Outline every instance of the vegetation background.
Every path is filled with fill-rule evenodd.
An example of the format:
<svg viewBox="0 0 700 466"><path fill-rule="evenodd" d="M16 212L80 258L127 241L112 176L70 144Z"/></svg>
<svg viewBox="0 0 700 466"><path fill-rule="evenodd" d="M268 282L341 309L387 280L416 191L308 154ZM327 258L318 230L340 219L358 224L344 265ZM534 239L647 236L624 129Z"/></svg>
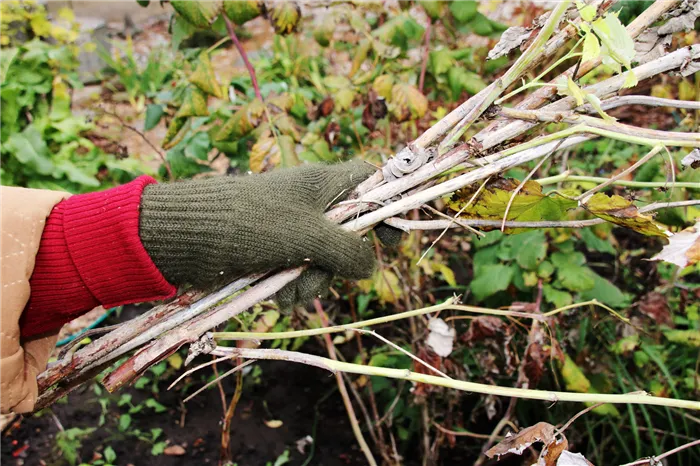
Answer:
<svg viewBox="0 0 700 466"><path fill-rule="evenodd" d="M503 75L520 53L516 50L491 61L485 57L509 26L530 26L548 5L525 2L312 2L301 7L295 2L226 2L226 15L209 22L207 7L198 2L137 2L143 6L86 2L39 4L9 0L2 3L0 72L2 184L82 193L121 184L145 173L166 181L223 174L234 175L308 163L332 163L357 157L379 166L472 95ZM332 349L340 360L430 373L401 349L459 379L490 384L589 393L624 393L643 390L657 396L697 400L700 394L700 267L649 261L665 241L611 222L587 228L509 229L485 228L481 237L466 229L410 232L396 249L376 248L381 267L369 281L333 284L332 298L285 316L268 300L226 324L220 331L278 332L354 322L434 305L458 294L464 303L486 308L541 313L596 299L614 312L592 304L554 315L543 326L526 319L441 312L450 349L441 357L430 339L436 332L425 316L375 327L393 345L350 331L333 336L272 340L264 346L324 355ZM245 465L320 464L366 464L344 406L343 389L373 454L381 464L496 464L483 453L507 434L543 422L559 427L587 406L500 398L372 376L344 376L346 390L320 369L280 362L258 362L215 384L185 404L184 399L234 366L224 361L190 375L172 389L167 388L183 371L186 348L151 368L132 386L110 394L96 380L35 415L13 420L2 435L2 460L8 464L160 464L221 463ZM700 415L668 407L603 404L580 417L566 431L569 451L582 453L593 465L623 464L678 448L700 437ZM574 197L629 168L649 151L644 147L601 137L557 153L536 169L513 205L509 220L584 219L587 213L568 213L572 200L543 195L556 189ZM700 169L677 171L672 189L668 159L654 157L606 191L638 204L699 199ZM499 220L512 193L536 166L515 167L493 181L474 207L463 210L478 186L467 188L406 215L410 219L440 218L440 213ZM618 121L645 128L698 133L700 110L630 105L607 112ZM700 102L700 76L686 76L660 75L637 84L634 94ZM700 207L661 210L653 221L677 232L696 223ZM144 310L135 307L94 311L73 327L121 323ZM557 59L566 58L546 76L553 77L576 62L575 42L526 78L530 82ZM626 25L654 2L619 2L613 8ZM539 458L539 447L500 459L503 464L531 464ZM673 36L671 49L699 43L697 26ZM573 85L585 86L621 71L602 65ZM667 464L698 464L700 448L686 448ZM691 152L689 148L668 148L675 167ZM543 135L561 129L559 122L538 128ZM464 140L490 122L479 121Z"/></svg>

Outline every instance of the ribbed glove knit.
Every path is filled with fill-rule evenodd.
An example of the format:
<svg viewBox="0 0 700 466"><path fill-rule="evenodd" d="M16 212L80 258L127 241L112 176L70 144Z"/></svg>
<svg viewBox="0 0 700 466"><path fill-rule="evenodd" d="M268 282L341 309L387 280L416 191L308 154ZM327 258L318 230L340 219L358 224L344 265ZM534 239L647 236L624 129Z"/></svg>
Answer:
<svg viewBox="0 0 700 466"><path fill-rule="evenodd" d="M368 242L355 233L344 230L326 218L324 212L329 204L342 199L374 171L372 167L359 161L333 165L313 165L281 170L263 174L232 177L220 177L163 184L151 184L144 189L141 205L139 234L145 248L155 264L169 282L176 285L190 284L204 286L252 273L310 264L310 269L278 293L278 300L283 307L312 299L326 291L333 275L351 279L365 278L371 275L375 264L374 254Z"/></svg>

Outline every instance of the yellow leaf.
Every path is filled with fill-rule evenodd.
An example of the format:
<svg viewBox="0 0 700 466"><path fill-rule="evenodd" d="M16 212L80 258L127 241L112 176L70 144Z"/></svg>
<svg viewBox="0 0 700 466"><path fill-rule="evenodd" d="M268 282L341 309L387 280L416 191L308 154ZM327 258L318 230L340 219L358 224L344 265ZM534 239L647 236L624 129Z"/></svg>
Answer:
<svg viewBox="0 0 700 466"><path fill-rule="evenodd" d="M246 22L253 19L262 14L263 10L263 7L260 1L256 0L225 0L223 3L223 8L226 15L237 25L242 25Z"/></svg>
<svg viewBox="0 0 700 466"><path fill-rule="evenodd" d="M262 120L265 110L264 104L260 100L256 99L251 102L243 106L228 120L224 124L215 135L215 141L222 141L231 138L236 138L247 134L259 125Z"/></svg>
<svg viewBox="0 0 700 466"><path fill-rule="evenodd" d="M629 201L622 197L617 195L609 196L603 193L595 193L583 206L587 211L596 216L614 224L631 229L648 236L656 236L669 237L671 235L666 226L655 221L649 216L641 214L635 206Z"/></svg>
<svg viewBox="0 0 700 466"><path fill-rule="evenodd" d="M178 352L174 352L167 360L169 365L175 369L177 370L181 368L183 363L183 361L181 356Z"/></svg>
<svg viewBox="0 0 700 466"><path fill-rule="evenodd" d="M188 117L184 117L180 118L175 118L171 121L165 136L161 144L162 144L163 148L167 150L173 147L182 140L187 130L185 126L188 121Z"/></svg>
<svg viewBox="0 0 700 466"><path fill-rule="evenodd" d="M270 21L276 32L276 33L284 35L288 34L294 31L300 22L301 18L301 11L297 2L290 0L282 1L272 3L268 11L268 16Z"/></svg>
<svg viewBox="0 0 700 466"><path fill-rule="evenodd" d="M585 62L586 61L597 58L600 54L600 45L598 40L596 36L591 32L586 34L584 39L582 60Z"/></svg>
<svg viewBox="0 0 700 466"><path fill-rule="evenodd" d="M224 92L218 81L208 53L205 51L200 54L197 66L194 72L189 77L189 81L196 86L202 91L218 98L223 99L225 96Z"/></svg>
<svg viewBox="0 0 700 466"><path fill-rule="evenodd" d="M283 421L279 420L265 420L264 422L267 427L274 429L276 429L282 426L283 425Z"/></svg>
<svg viewBox="0 0 700 466"><path fill-rule="evenodd" d="M357 282L358 286L364 293L368 293L374 290L382 304L391 303L395 303L401 296L401 290L398 278L391 270L384 269L383 274L381 270L376 271L371 278L363 280Z"/></svg>
<svg viewBox="0 0 700 466"><path fill-rule="evenodd" d="M397 121L402 122L411 119L417 119L422 117L427 112L428 106L428 100L416 87L408 84L395 84L392 89L391 101L392 107L392 112Z"/></svg>
<svg viewBox="0 0 700 466"><path fill-rule="evenodd" d="M195 116L206 116L210 114L207 107L207 95L198 87L191 85L186 88L182 104L175 116L177 118Z"/></svg>
<svg viewBox="0 0 700 466"><path fill-rule="evenodd" d="M385 74L377 77L374 81L372 87L375 92L381 97L382 97L388 101L391 99L393 86L394 86L394 79L392 75Z"/></svg>
<svg viewBox="0 0 700 466"><path fill-rule="evenodd" d="M177 12L186 20L193 25L200 28L208 28L219 14L221 10L222 5L220 0L212 1L172 0L169 2Z"/></svg>
<svg viewBox="0 0 700 466"><path fill-rule="evenodd" d="M576 101L577 106L583 105L585 96L585 94L580 88L573 80L571 77L568 77L567 84L568 89L570 94Z"/></svg>
<svg viewBox="0 0 700 466"><path fill-rule="evenodd" d="M591 383L584 373L568 355L565 355L564 363L560 363L560 373L565 382L566 390L581 393L598 393L592 388ZM592 411L600 415L605 415L620 416L619 412L615 406L610 404L603 404ZM592 403L585 403L590 406Z"/></svg>
<svg viewBox="0 0 700 466"><path fill-rule="evenodd" d="M73 10L69 8L65 7L63 7L59 9L58 14L59 18L69 22L73 22L75 20L75 16Z"/></svg>

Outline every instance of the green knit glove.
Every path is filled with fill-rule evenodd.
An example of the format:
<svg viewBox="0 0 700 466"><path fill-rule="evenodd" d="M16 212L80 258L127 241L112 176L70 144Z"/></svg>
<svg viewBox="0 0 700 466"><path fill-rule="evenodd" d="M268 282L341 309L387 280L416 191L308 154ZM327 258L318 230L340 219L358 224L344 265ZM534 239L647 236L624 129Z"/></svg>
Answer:
<svg viewBox="0 0 700 466"><path fill-rule="evenodd" d="M324 216L327 205L343 198L375 170L365 163L350 162L336 165L310 165L257 175L212 178L150 185L145 188L142 199L139 230L141 239L152 260L168 281L176 285L190 284L203 287L245 275L274 269L294 267L308 263L313 267L278 293L278 302L285 307L317 297L327 289L333 275L354 279L366 278L372 274L375 260L370 244L357 234L343 230Z"/></svg>

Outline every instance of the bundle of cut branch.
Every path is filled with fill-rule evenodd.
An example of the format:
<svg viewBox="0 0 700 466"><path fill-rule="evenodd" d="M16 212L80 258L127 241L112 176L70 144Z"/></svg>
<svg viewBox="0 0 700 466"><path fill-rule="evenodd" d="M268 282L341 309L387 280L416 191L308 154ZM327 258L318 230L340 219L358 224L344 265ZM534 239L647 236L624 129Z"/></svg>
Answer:
<svg viewBox="0 0 700 466"><path fill-rule="evenodd" d="M688 46L660 56L598 83L579 89L587 97L588 105L583 105L580 95L570 95L549 103L557 95L557 83L574 81L601 64L601 59L595 57L579 63L530 95L513 109L503 109L495 104L503 93L527 73L552 59L577 36L584 14L571 7L571 1L562 1L540 25L532 28L528 47L504 75L482 91L466 101L401 151L373 176L362 184L350 198L328 212L328 217L350 230L363 233L382 221L404 228L422 227L395 217L465 187L479 184L511 168L546 158L554 152L570 148L595 137L606 137L648 146L655 155L664 146L700 148L700 135L690 133L655 131L625 125L587 114L624 104L616 95L632 78L639 82L667 72L689 73L697 70L700 62L700 45ZM287 283L299 276L303 268L242 278L208 295L192 292L171 303L155 307L75 352L68 354L40 375L40 408L50 404L131 352L136 352L106 376L102 383L111 391L132 382L150 367L189 343L192 356L203 353L226 354L252 358L279 357L260 350L222 350L206 335L209 331L259 302L270 298ZM679 5L679 0L657 1L626 28L631 39L640 37L665 14ZM550 121L565 122L570 127L558 133L541 136L523 134ZM478 119L499 118L462 145L458 142ZM589 4L597 18L602 17L613 2L597 0ZM460 224L455 219L439 223L441 228ZM497 226L527 226L505 222ZM633 102L654 104L640 97ZM508 396L519 396L511 389L507 389ZM625 401L605 398L607 402ZM664 206L650 206L649 211ZM538 399L553 399L543 395ZM686 108L695 108L691 102ZM682 407L700 407L686 404Z"/></svg>

